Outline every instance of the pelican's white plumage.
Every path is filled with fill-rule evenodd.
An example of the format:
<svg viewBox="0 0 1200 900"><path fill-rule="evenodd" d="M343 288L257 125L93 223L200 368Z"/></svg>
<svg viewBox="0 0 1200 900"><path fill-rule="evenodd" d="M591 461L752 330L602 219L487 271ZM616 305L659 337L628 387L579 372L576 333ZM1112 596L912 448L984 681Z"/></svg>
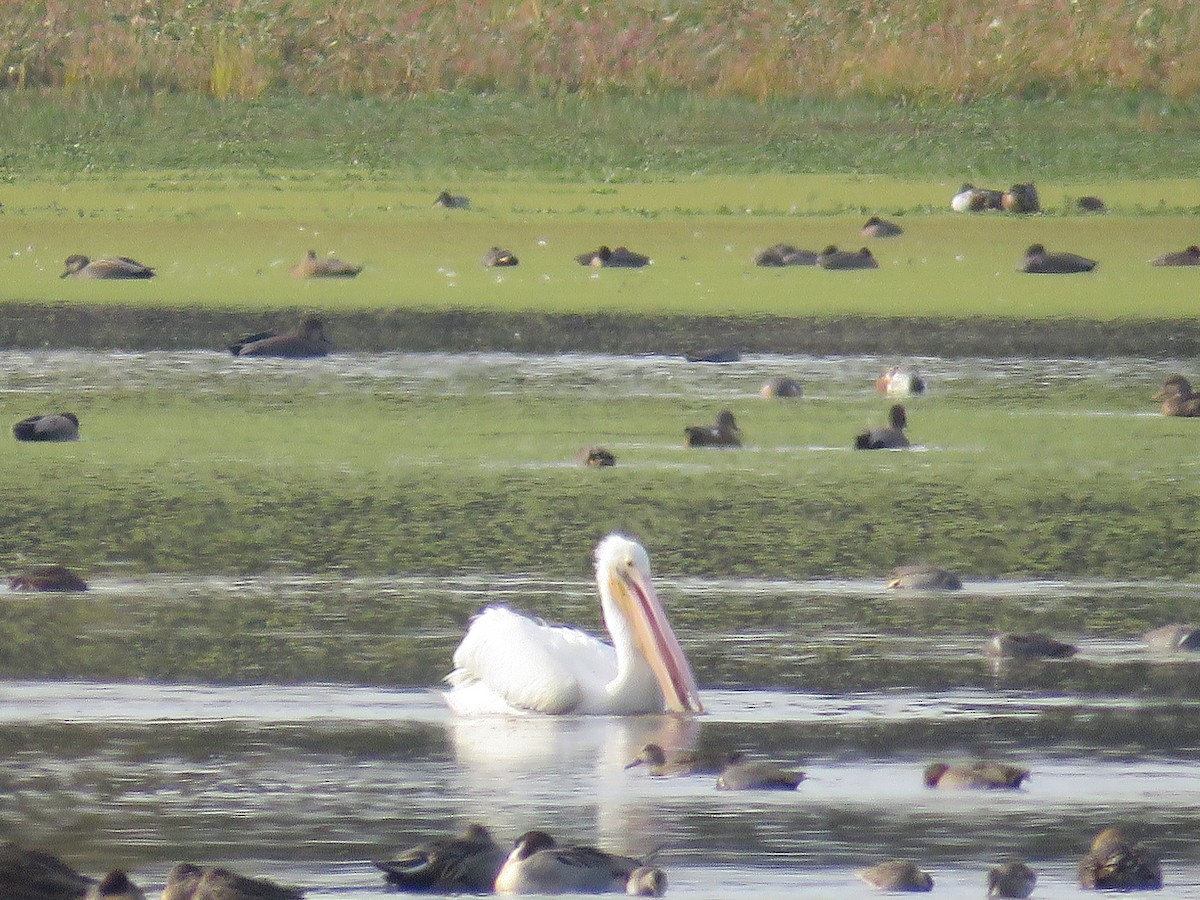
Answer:
<svg viewBox="0 0 1200 900"><path fill-rule="evenodd" d="M455 653L446 700L457 714L532 712L621 715L664 711L703 712L694 677L651 583L649 559L644 549L630 538L614 533L599 543L594 557L603 617L613 641L611 645L575 628L549 625L501 606L489 607L476 616Z"/></svg>

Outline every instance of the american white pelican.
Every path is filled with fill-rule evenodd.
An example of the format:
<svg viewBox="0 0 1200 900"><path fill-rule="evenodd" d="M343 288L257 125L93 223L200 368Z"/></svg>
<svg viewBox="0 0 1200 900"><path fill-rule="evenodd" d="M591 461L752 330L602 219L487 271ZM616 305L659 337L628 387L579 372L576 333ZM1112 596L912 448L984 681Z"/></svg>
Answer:
<svg viewBox="0 0 1200 900"><path fill-rule="evenodd" d="M567 893L627 893L638 896L661 896L666 884L665 875L658 869L644 866L640 860L610 853L588 846L559 846L549 834L541 831L530 831L520 836L496 877L494 893L510 895L551 895Z"/></svg>
<svg viewBox="0 0 1200 900"><path fill-rule="evenodd" d="M595 565L603 618L613 641L611 645L572 627L552 626L500 606L488 607L475 618L454 654L454 669L446 679L452 688L444 694L453 711L460 714L531 712L622 715L665 711L704 712L693 674L651 583L649 559L644 549L630 538L615 533L605 538L596 548Z"/></svg>

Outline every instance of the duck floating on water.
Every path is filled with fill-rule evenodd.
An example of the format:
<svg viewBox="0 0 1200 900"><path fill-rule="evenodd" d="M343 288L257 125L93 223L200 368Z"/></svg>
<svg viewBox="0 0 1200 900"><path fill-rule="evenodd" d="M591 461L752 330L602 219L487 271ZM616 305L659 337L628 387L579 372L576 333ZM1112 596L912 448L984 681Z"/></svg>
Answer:
<svg viewBox="0 0 1200 900"><path fill-rule="evenodd" d="M333 346L324 333L322 319L312 316L306 316L295 329L284 333L262 332L246 336L228 347L234 357L262 357L309 358L327 356Z"/></svg>
<svg viewBox="0 0 1200 900"><path fill-rule="evenodd" d="M923 779L926 787L939 789L1014 790L1019 789L1030 776L1029 770L1009 764L985 760L979 760L965 765L951 765L944 762L933 762L926 766L923 773Z"/></svg>
<svg viewBox="0 0 1200 900"><path fill-rule="evenodd" d="M790 244L780 243L761 251L754 256L753 261L756 266L765 267L816 266L818 257L818 252L799 249Z"/></svg>
<svg viewBox="0 0 1200 900"><path fill-rule="evenodd" d="M895 567L887 586L894 589L929 590L958 590L962 588L961 579L954 573L942 568L930 565L918 564L906 566Z"/></svg>
<svg viewBox="0 0 1200 900"><path fill-rule="evenodd" d="M72 412L30 416L14 424L13 433L15 439L24 442L61 442L78 440L80 435L80 425L78 417Z"/></svg>
<svg viewBox="0 0 1200 900"><path fill-rule="evenodd" d="M496 876L494 890L497 895L552 895L572 893L630 893L659 885L665 890L665 875L660 879L639 870L647 868L642 860L610 853L588 846L560 846L547 832L535 830L521 835ZM636 882L631 885L633 873L639 873ZM634 893L643 896L657 896L661 894Z"/></svg>
<svg viewBox="0 0 1200 900"><path fill-rule="evenodd" d="M1169 267L1200 266L1200 246L1193 244L1183 250L1165 253L1151 260L1150 264L1154 266Z"/></svg>
<svg viewBox="0 0 1200 900"><path fill-rule="evenodd" d="M66 900L70 898L83 898L95 884L95 880L78 872L58 857L48 852L29 848L12 841L0 842L0 893L23 900Z"/></svg>
<svg viewBox="0 0 1200 900"><path fill-rule="evenodd" d="M487 251L483 258L482 263L483 267L514 267L519 264L519 260L516 255L510 251L494 246Z"/></svg>
<svg viewBox="0 0 1200 900"><path fill-rule="evenodd" d="M798 770L784 768L771 762L759 760L746 760L740 758L727 764L722 770L716 781L716 789L726 791L757 790L795 790L805 780L805 773Z"/></svg>
<svg viewBox="0 0 1200 900"><path fill-rule="evenodd" d="M204 867L185 862L176 865L170 870L160 900L301 900L304 894L302 889L280 885L268 879L245 876L220 867Z"/></svg>
<svg viewBox="0 0 1200 900"><path fill-rule="evenodd" d="M1165 380L1163 388L1151 399L1161 401L1160 411L1162 415L1176 417L1195 417L1200 416L1200 394L1195 393L1189 380L1184 376L1175 374Z"/></svg>
<svg viewBox="0 0 1200 900"><path fill-rule="evenodd" d="M830 270L855 270L878 269L878 263L868 248L864 247L857 251L841 251L834 245L829 245L818 255L817 264L820 268Z"/></svg>
<svg viewBox="0 0 1200 900"><path fill-rule="evenodd" d="M574 257L582 265L597 268L603 267L624 268L639 268L650 264L651 260L649 256L635 252L623 246L619 246L615 249L611 249L606 245L601 245L597 250L585 252Z"/></svg>
<svg viewBox="0 0 1200 900"><path fill-rule="evenodd" d="M1037 243L1028 247L1024 257L1017 267L1019 272L1035 274L1070 274L1090 272L1098 265L1096 261L1073 253L1065 252L1048 252L1043 244Z"/></svg>
<svg viewBox="0 0 1200 900"><path fill-rule="evenodd" d="M933 880L929 874L918 867L914 862L907 860L890 860L858 870L855 875L875 889L888 892L927 892L932 890Z"/></svg>
<svg viewBox="0 0 1200 900"><path fill-rule="evenodd" d="M801 384L794 379L784 376L770 376L762 385L759 392L762 397L769 399L791 399L803 397L803 390Z"/></svg>
<svg viewBox="0 0 1200 900"><path fill-rule="evenodd" d="M572 627L550 625L500 606L490 606L475 617L454 654L454 669L447 678L450 688L444 695L451 709L459 714L532 712L562 714L629 715L665 711L702 713L703 709L692 670L669 623L651 579L649 556L640 544L622 534L611 534L599 543L595 553L595 569L603 618L614 643L609 644Z"/></svg>
<svg viewBox="0 0 1200 900"><path fill-rule="evenodd" d="M496 843L488 829L481 824L472 823L458 836L432 839L421 843L397 855L396 859L374 863L384 874L387 885L400 891L446 893L491 893L496 877L508 856L508 850Z"/></svg>
<svg viewBox="0 0 1200 900"><path fill-rule="evenodd" d="M85 580L72 570L62 565L43 565L28 567L9 577L9 588L14 591L43 592L84 592L90 588Z"/></svg>
<svg viewBox="0 0 1200 900"><path fill-rule="evenodd" d="M863 237L878 238L887 238L903 235L903 230L900 226L893 222L882 219L877 216L871 216L865 223L860 232Z"/></svg>
<svg viewBox="0 0 1200 900"><path fill-rule="evenodd" d="M1080 887L1086 890L1107 890L1124 891L1161 889L1163 884L1161 864L1156 853L1142 843L1132 843L1118 828L1106 828L1095 837L1088 852L1083 856L1078 865L1077 872Z"/></svg>
<svg viewBox="0 0 1200 900"><path fill-rule="evenodd" d="M128 874L122 870L114 870L106 875L101 881L90 888L84 900L146 900L146 893L129 878Z"/></svg>
<svg viewBox="0 0 1200 900"><path fill-rule="evenodd" d="M1148 631L1143 635L1143 639L1152 652L1165 653L1190 652L1200 650L1200 627L1188 624L1168 624Z"/></svg>
<svg viewBox="0 0 1200 900"><path fill-rule="evenodd" d="M1040 634L1001 633L992 637L984 647L984 654L997 658L1034 659L1067 659L1079 652L1077 647Z"/></svg>
<svg viewBox="0 0 1200 900"><path fill-rule="evenodd" d="M894 366L880 374L875 383L875 388L877 392L893 396L915 396L924 394L928 384L918 370L910 366Z"/></svg>
<svg viewBox="0 0 1200 900"><path fill-rule="evenodd" d="M465 209L470 208L470 200L466 196L454 195L447 191L442 191L435 199L432 206L450 209Z"/></svg>
<svg viewBox="0 0 1200 900"><path fill-rule="evenodd" d="M681 750L668 753L659 744L649 743L644 746L637 757L624 767L629 769L645 765L652 777L665 777L720 774L729 765L740 760L743 756L740 751L715 751Z"/></svg>
<svg viewBox="0 0 1200 900"><path fill-rule="evenodd" d="M363 271L363 266L349 263L333 257L323 258L318 257L315 250L310 249L301 261L290 269L290 275L299 278L354 278Z"/></svg>
<svg viewBox="0 0 1200 900"><path fill-rule="evenodd" d="M742 436L732 412L728 410L723 410L718 413L715 426L688 426L684 428L686 445L691 448L704 447L716 447L737 448L742 446Z"/></svg>
<svg viewBox="0 0 1200 900"><path fill-rule="evenodd" d="M873 450L878 449L901 449L910 447L910 443L904 432L907 425L907 419L905 407L899 404L894 404L889 411L889 425L884 427L875 427L857 435L855 439L855 449Z"/></svg>
<svg viewBox="0 0 1200 900"><path fill-rule="evenodd" d="M1024 900L1032 894L1037 881L1036 873L1026 863L1014 860L1003 863L990 869L988 876L988 898L1011 898L1011 900Z"/></svg>
<svg viewBox="0 0 1200 900"><path fill-rule="evenodd" d="M84 255L75 254L68 257L65 261L65 269L60 278L73 278L85 280L141 280L153 278L156 274L154 269L128 257L109 257L93 260Z"/></svg>

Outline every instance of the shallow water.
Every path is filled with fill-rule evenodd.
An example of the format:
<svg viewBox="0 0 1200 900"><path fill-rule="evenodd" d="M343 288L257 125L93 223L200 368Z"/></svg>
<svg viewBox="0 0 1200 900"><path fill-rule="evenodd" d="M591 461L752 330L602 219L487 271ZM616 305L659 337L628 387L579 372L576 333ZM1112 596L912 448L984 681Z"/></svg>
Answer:
<svg viewBox="0 0 1200 900"><path fill-rule="evenodd" d="M74 598L0 594L9 619L64 614L60 645L119 643L141 660L120 679L22 679L11 651L3 654L10 680L0 682L0 828L28 842L54 849L86 872L128 865L145 884L158 885L179 859L216 861L308 886L317 897L376 895L383 882L369 862L433 834L483 820L504 840L534 826L631 854L658 847L675 896L869 896L852 871L893 855L916 858L936 876L938 895L980 897L987 867L1010 853L1028 858L1041 876L1036 897L1075 895L1073 863L1098 829L1119 822L1156 846L1165 856L1169 897L1200 891L1200 693L1197 661L1152 656L1136 636L1080 630L1074 660L998 667L982 657L972 609L1001 606L1018 615L1068 621L1082 609L1139 598L1150 610L1196 600L1200 585L1154 582L987 582L950 595L900 595L871 582L656 579L705 688L705 717L453 717L435 691L467 616L493 598L596 628L593 588L585 581L479 575L465 578L351 579L300 577L99 579L89 594ZM736 747L804 770L809 777L795 793L718 793L711 777L659 779L623 767L647 743ZM273 621L293 683L213 683L226 672L209 652L222 644L222 625L208 617L234 602ZM1009 758L1035 773L1021 792L955 793L926 790L919 774L929 758L975 755ZM336 657L370 658L384 628L409 640L408 684L331 683L328 658L303 649L328 643ZM859 613L869 605L913 610L913 627L873 630ZM200 610L184 643L163 628L165 617L182 606ZM172 652L193 682L154 680L152 660ZM94 619L65 615L72 604L116 618L97 636ZM960 623L938 634L923 633L923 616L938 609L937 620ZM759 609L759 618L719 617L721 610ZM288 610L307 614L288 627Z"/></svg>
<svg viewBox="0 0 1200 900"><path fill-rule="evenodd" d="M369 863L430 835L482 820L506 841L530 827L637 855L657 847L674 896L871 896L852 872L885 857L912 856L935 875L937 896L982 897L986 868L1009 854L1027 858L1040 875L1036 897L1075 896L1074 863L1098 829L1118 823L1163 852L1168 897L1200 895L1200 657L1154 657L1138 637L1146 627L1200 618L1200 583L1086 580L978 581L953 594L896 593L876 581L705 579L660 572L655 582L703 686L707 716L618 718L453 718L435 691L468 620L485 603L498 601L597 631L600 626L591 582L530 573L400 578L290 575L124 577L118 572L96 578L85 596L28 596L0 589L0 790L0 834L51 849L93 875L123 865L151 887L180 859L217 863L307 886L320 897L379 895L384 881ZM753 395L768 374L800 378L812 399L869 392L873 376L892 361L876 357L749 357L733 365L692 364L672 357L523 356L508 354L341 354L313 363L240 361L219 353L6 353L0 357L1 389L21 394L180 390L196 393L380 390L394 393L719 398ZM1036 402L1046 392L1087 391L1116 382L1145 396L1178 364L1137 360L920 360L935 392ZM804 770L809 777L795 793L717 793L711 778L657 779L623 766L647 743L736 747ZM1011 759L1034 773L1018 792L950 793L924 789L920 770L929 759L983 754ZM997 665L980 652L992 631L1042 630L1081 648L1070 661Z"/></svg>

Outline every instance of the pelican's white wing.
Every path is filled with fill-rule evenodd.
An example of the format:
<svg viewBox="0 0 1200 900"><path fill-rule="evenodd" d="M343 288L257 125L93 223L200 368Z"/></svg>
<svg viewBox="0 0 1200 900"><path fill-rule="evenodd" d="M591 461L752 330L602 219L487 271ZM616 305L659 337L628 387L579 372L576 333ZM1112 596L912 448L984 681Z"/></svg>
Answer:
<svg viewBox="0 0 1200 900"><path fill-rule="evenodd" d="M500 606L489 607L476 616L454 655L454 669L447 679L452 689L445 695L452 709L461 714L522 711L564 713L585 710L603 696L605 685L617 675L616 654L611 645L571 627L548 625Z"/></svg>

